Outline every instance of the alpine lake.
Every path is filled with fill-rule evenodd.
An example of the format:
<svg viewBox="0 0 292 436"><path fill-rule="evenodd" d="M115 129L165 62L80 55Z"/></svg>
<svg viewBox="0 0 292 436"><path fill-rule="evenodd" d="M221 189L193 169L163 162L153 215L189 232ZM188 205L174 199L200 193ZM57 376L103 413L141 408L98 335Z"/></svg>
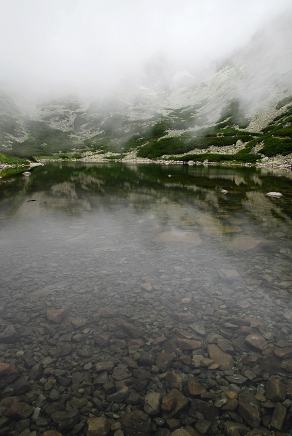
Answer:
<svg viewBox="0 0 292 436"><path fill-rule="evenodd" d="M32 169L30 177L15 171L0 178L0 436L54 436L63 435L113 436L288 435L292 433L292 172L278 174L266 169L194 166L52 163ZM271 191L281 192L280 198L266 196Z"/></svg>

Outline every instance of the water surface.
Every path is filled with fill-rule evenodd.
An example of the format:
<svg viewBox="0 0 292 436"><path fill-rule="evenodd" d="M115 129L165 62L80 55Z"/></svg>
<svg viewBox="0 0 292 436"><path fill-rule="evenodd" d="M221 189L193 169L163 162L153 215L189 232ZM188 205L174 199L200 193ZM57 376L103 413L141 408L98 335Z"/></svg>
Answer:
<svg viewBox="0 0 292 436"><path fill-rule="evenodd" d="M29 178L19 174L0 180L0 259L1 263L0 360L16 366L17 374L0 376L1 398L14 396L31 408L29 413L11 418L6 410L0 420L0 434L19 434L28 428L40 432L57 428L65 434L85 434L89 416L106 416L111 424L120 422L125 434L169 434L177 428L191 428L202 434L232 434L232 424L242 426L241 435L249 429L263 427L270 432L276 429L288 432L292 422L290 407L292 394L290 379L292 372L292 284L291 268L292 261L292 203L291 174L274 176L271 172L245 168L222 168L151 166L57 164L34 168ZM268 380L276 375L285 386L285 396L270 399ZM155 392L162 396L162 404L151 414L144 404L148 392ZM178 391L186 401L179 410L170 407L167 395L177 395ZM285 409L284 420L278 425L273 414L278 403ZM204 388L199 394L191 388L192 376ZM278 199L266 197L268 191L280 191L284 196ZM255 404L254 409L245 411L252 400ZM234 398L230 399L226 391L234 392ZM37 408L40 417L30 414Z"/></svg>

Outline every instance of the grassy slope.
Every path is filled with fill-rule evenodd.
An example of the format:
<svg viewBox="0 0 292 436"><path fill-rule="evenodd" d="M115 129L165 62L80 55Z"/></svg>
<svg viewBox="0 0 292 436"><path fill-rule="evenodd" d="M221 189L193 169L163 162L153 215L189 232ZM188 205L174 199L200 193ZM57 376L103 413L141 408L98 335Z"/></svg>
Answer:
<svg viewBox="0 0 292 436"><path fill-rule="evenodd" d="M247 125L246 120L240 120L237 110L234 115L231 111L225 113L215 126L205 129L201 129L196 132L196 136L192 136L189 132L177 137L167 137L167 130L174 127L168 120L162 120L153 127L151 132L147 132L142 136L132 137L125 145L126 149L138 148L137 154L141 157L158 158L166 154L169 159L178 159L177 155L182 154L181 160L191 160L202 161L207 159L216 162L225 161L254 162L264 156L272 157L278 154L285 155L292 153L292 103L287 108L286 112L275 119L260 133L253 133L242 129ZM219 147L230 145L235 145L239 139L246 144L244 149L232 155L215 153L194 154L182 155L188 152L194 149L206 149L211 145ZM264 147L260 150L260 154L255 154L253 150L257 143L262 143ZM287 104L286 100L283 104Z"/></svg>
<svg viewBox="0 0 292 436"><path fill-rule="evenodd" d="M22 158L9 155L8 154L0 153L0 164L15 165L24 165L29 163L26 159L22 159Z"/></svg>
<svg viewBox="0 0 292 436"><path fill-rule="evenodd" d="M287 111L275 119L260 133L252 133L245 130L249 122L241 114L238 102L234 101L224 109L217 123L210 127L206 128L207 120L201 115L199 107L185 107L169 111L167 115L159 119L151 119L147 128L134 123L128 125L125 118L111 120L108 124L104 123L102 133L84 141L77 143L73 134L49 127L45 122L31 121L28 125L29 137L23 142L14 144L12 154L22 157L31 158L35 156L51 156L64 159L78 158L82 157L82 152L88 150L102 153L109 151L125 153L132 150L137 150L138 157L157 159L166 154L166 159L174 159L202 161L206 160L218 162L225 161L254 162L264 156L285 155L292 153L292 98L279 102L278 108L287 105ZM213 146L221 147L235 145L238 140L246 144L245 148L232 155L219 153L211 153L207 151L208 147ZM185 130L194 125L197 127L196 133L188 131L178 136L168 136L168 131L175 130ZM254 153L254 148L257 143L262 143L263 147L258 155ZM205 150L204 154L186 154L195 149ZM132 132L130 137L121 134L126 129ZM5 159L13 159L11 156Z"/></svg>

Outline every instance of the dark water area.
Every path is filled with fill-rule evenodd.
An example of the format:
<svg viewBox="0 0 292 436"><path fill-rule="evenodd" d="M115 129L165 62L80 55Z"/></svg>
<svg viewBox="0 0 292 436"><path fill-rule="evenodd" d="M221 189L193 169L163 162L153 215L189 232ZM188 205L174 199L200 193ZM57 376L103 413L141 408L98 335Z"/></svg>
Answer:
<svg viewBox="0 0 292 436"><path fill-rule="evenodd" d="M51 164L33 169L30 178L17 173L0 179L0 435L44 436L67 435L159 435L163 436L222 435L292 435L292 175L274 175L269 171L250 168L216 168L144 165ZM272 198L265 195L271 191L282 192L282 198Z"/></svg>

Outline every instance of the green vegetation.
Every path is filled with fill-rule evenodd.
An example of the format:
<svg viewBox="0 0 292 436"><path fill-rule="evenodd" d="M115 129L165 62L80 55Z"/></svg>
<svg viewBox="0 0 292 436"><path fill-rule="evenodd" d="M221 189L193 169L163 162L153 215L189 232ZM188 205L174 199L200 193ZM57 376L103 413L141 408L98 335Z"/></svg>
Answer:
<svg viewBox="0 0 292 436"><path fill-rule="evenodd" d="M238 100L231 101L222 111L218 122L207 128L208 122L200 113L200 106L189 106L178 109L165 109L166 115L159 117L155 116L151 120L133 121L126 116L118 114L98 119L102 128L97 135L85 140L80 140L71 133L49 127L46 122L31 121L26 124L29 135L26 140L21 143L15 143L12 147L12 154L21 158L28 158L32 160L35 156L45 159L60 159L64 160L81 159L84 151L91 151L99 154L110 152L116 153L116 156L109 156L109 160L122 157L131 150L136 150L138 157L156 159L166 156L168 158L203 161L207 159L216 162L228 161L247 162L254 162L264 156L286 155L292 152L292 97L287 97L278 103L278 108L285 107L285 111L277 117L260 133L256 133L245 130L249 121L243 114ZM233 154L210 152L209 147L213 146L218 147L235 146L238 140L245 144L245 148ZM253 150L257 143L262 143L263 147L256 154ZM196 149L204 150L208 153L203 154L191 152Z"/></svg>
<svg viewBox="0 0 292 436"><path fill-rule="evenodd" d="M274 156L278 154L285 155L292 153L292 104L287 106L287 110L276 118L260 133L249 132L235 127L235 125L239 125L243 127L247 125L247 119L243 117L239 105L238 101L233 101L222 113L218 123L212 127L197 129L193 135L188 132L176 137L166 136L169 126L173 127L168 121L162 120L144 134L133 137L127 142L125 149L137 148L137 154L139 157L155 159L165 155L172 159L203 161L207 159L216 162L228 161L247 162L254 162L263 156ZM246 144L244 149L232 155L228 154L209 153L203 154L190 154L180 157L174 155L182 155L189 152L194 149L206 149L211 146L215 146L219 147L235 145L239 139ZM253 151L255 145L261 142L263 143L263 147L257 155ZM288 104L291 98L282 101L281 105Z"/></svg>
<svg viewBox="0 0 292 436"><path fill-rule="evenodd" d="M292 137L288 138L279 138L272 136L268 136L263 139L264 145L264 146L261 151L265 156L271 157L279 154L282 155L287 155L291 153L292 153Z"/></svg>
<svg viewBox="0 0 292 436"><path fill-rule="evenodd" d="M1 164L18 165L23 165L27 164L28 166L29 162L27 160L17 157L13 156L8 154L0 153L0 162Z"/></svg>
<svg viewBox="0 0 292 436"><path fill-rule="evenodd" d="M254 135L248 132L239 130L234 128L222 128L215 126L207 129L201 129L196 132L196 136L192 136L188 133L175 137L151 138L138 149L138 156L142 157L155 158L161 157L162 155L177 154L181 154L186 153L196 148L205 149L211 146L216 146L221 147L231 145L235 145L238 140L245 142L247 142L254 139ZM138 139L141 145L142 140Z"/></svg>
<svg viewBox="0 0 292 436"><path fill-rule="evenodd" d="M263 135L262 139L264 146L261 151L264 155L271 157L278 154L285 155L292 153L292 104L290 104L285 112L274 119L263 131ZM292 97L288 97L279 103L280 107L284 106L291 101Z"/></svg>
<svg viewBox="0 0 292 436"><path fill-rule="evenodd" d="M112 145L111 140L110 138L103 135L96 135L86 140L85 139L84 144L85 146L92 151L99 151L106 152L111 150L112 149Z"/></svg>
<svg viewBox="0 0 292 436"><path fill-rule="evenodd" d="M45 123L41 122L34 121L29 123L29 136L26 140L21 143L15 143L12 148L13 154L23 157L28 157L39 154L49 154L60 151L70 150L76 145L74 140L68 132L64 132L60 130L48 127Z"/></svg>

